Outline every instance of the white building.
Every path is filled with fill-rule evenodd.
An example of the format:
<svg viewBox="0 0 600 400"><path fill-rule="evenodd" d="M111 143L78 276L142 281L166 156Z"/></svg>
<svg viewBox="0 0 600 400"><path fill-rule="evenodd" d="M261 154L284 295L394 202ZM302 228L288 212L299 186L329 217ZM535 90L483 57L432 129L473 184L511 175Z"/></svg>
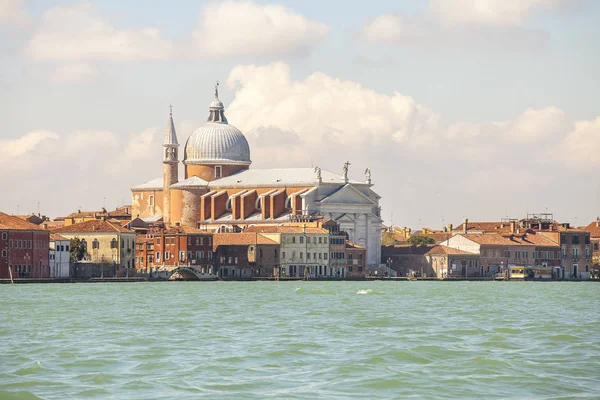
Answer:
<svg viewBox="0 0 600 400"><path fill-rule="evenodd" d="M280 226L251 226L245 232L256 232L280 245L280 255L279 259L280 277L306 277L307 273L311 277L322 277L341 278L346 276L346 270L345 265L334 268L330 267L329 243L330 235L326 229L314 227Z"/></svg>
<svg viewBox="0 0 600 400"><path fill-rule="evenodd" d="M70 240L57 234L50 234L50 240L49 244L50 252L49 258L50 268L50 278L70 278Z"/></svg>

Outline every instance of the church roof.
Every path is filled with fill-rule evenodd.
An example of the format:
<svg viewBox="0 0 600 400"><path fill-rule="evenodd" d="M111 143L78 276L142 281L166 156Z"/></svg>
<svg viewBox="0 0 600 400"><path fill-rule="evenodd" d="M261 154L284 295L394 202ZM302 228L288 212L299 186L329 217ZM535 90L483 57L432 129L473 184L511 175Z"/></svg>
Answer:
<svg viewBox="0 0 600 400"><path fill-rule="evenodd" d="M336 184L341 185L340 190L346 185L342 176L325 170L321 170L321 183L318 182L317 177L313 168L278 168L273 169L250 169L241 171L232 175L209 182L205 181L198 177L194 176L171 186L173 188L200 187L206 187L210 189L234 188L273 187L318 186L321 184ZM148 190L162 190L163 186L163 178L158 178L132 188L133 191ZM366 183L354 180L349 180L348 183L361 185L366 185Z"/></svg>
<svg viewBox="0 0 600 400"><path fill-rule="evenodd" d="M172 110L171 108L167 129L166 131L164 145L177 145L178 147L178 142L174 125L172 114Z"/></svg>
<svg viewBox="0 0 600 400"><path fill-rule="evenodd" d="M131 189L135 191L138 190L162 190L163 188L163 178L159 178L152 180L137 186L136 186Z"/></svg>
<svg viewBox="0 0 600 400"><path fill-rule="evenodd" d="M217 165L251 165L250 150L247 140L241 131L229 124L224 114L224 110L223 103L219 100L217 87L215 87L214 98L209 108L209 117L206 123L194 131L187 140L184 149L184 164Z"/></svg>
<svg viewBox="0 0 600 400"><path fill-rule="evenodd" d="M309 186L318 186L319 184L314 168L284 168L280 169L250 169L210 182L208 187L215 188L229 187L236 188L261 187ZM322 170L321 175L321 182L327 184L327 183L344 184L343 176ZM363 183L350 179L350 183L358 184Z"/></svg>
<svg viewBox="0 0 600 400"><path fill-rule="evenodd" d="M208 182L196 176L193 176L189 178L180 182L174 184L169 187L178 189L185 188L189 188L206 187L208 184Z"/></svg>

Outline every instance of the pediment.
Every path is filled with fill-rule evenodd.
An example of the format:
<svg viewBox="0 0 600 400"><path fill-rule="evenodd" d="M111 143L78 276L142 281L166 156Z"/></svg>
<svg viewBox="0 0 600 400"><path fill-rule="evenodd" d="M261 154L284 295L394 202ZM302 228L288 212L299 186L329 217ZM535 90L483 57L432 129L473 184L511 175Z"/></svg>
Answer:
<svg viewBox="0 0 600 400"><path fill-rule="evenodd" d="M347 214L343 214L337 218L335 218L335 221L338 223L346 223L344 222L350 223L354 223L357 221L351 215Z"/></svg>
<svg viewBox="0 0 600 400"><path fill-rule="evenodd" d="M347 184L334 192L320 201L321 204L342 204L365 205L375 205L376 203L358 190L354 188L351 184Z"/></svg>

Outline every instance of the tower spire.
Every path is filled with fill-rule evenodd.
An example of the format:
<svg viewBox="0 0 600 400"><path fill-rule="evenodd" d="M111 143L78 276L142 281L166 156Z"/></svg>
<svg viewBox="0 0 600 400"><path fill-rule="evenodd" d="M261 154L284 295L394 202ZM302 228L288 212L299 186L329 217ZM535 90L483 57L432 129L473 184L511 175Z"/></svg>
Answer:
<svg viewBox="0 0 600 400"><path fill-rule="evenodd" d="M209 110L209 116L207 122L222 123L226 124L228 123L227 119L224 114L224 105L220 100L218 96L218 89L219 83L217 80L214 90L214 97L210 105Z"/></svg>
<svg viewBox="0 0 600 400"><path fill-rule="evenodd" d="M179 146L178 142L174 125L173 116L172 109L173 111L173 106L171 105L169 106L170 110L169 119L164 141L163 145L166 147L167 146Z"/></svg>

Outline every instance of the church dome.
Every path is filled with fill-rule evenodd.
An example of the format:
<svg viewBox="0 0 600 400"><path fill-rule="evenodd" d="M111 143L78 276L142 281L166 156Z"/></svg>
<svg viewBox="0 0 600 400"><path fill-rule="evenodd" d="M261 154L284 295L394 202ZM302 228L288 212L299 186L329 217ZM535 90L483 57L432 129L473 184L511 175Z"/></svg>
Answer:
<svg viewBox="0 0 600 400"><path fill-rule="evenodd" d="M194 131L187 140L184 150L184 164L215 165L251 165L249 144L242 132L233 126L229 125L224 113L223 103L219 100L217 88L215 86L214 98L209 108L210 112L209 118L205 124Z"/></svg>

